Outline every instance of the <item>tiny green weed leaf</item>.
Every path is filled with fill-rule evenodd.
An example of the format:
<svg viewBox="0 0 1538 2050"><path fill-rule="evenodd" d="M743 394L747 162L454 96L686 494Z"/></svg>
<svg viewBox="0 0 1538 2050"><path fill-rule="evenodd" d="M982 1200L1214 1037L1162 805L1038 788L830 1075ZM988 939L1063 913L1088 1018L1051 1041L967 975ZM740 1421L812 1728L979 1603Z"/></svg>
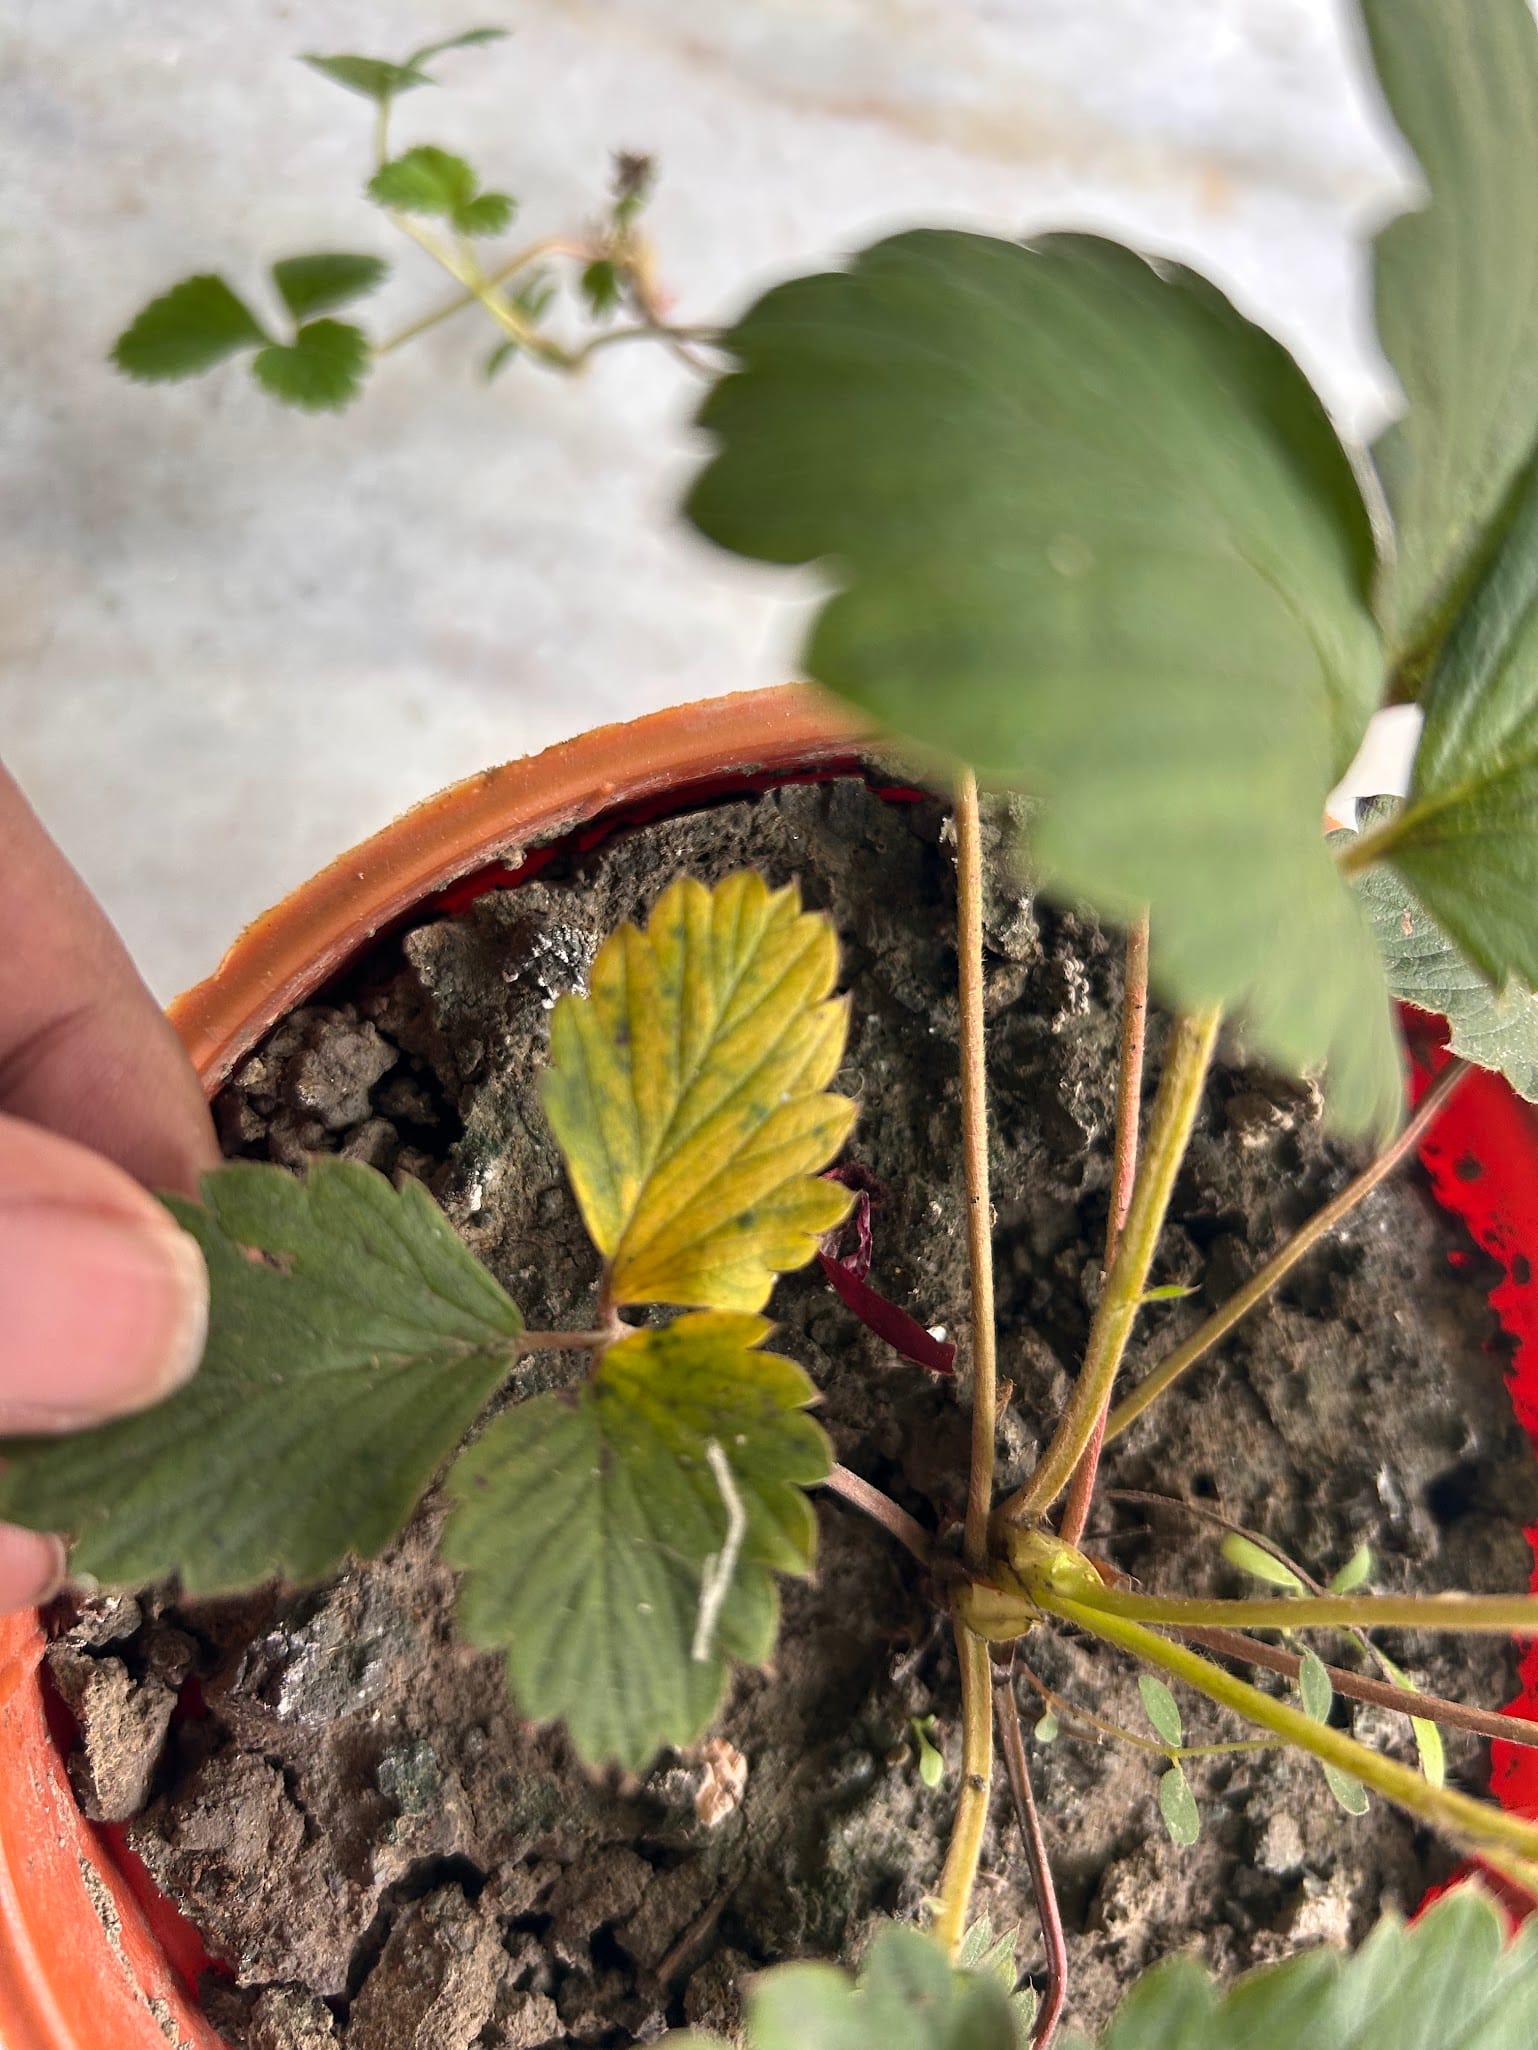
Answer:
<svg viewBox="0 0 1538 2050"><path fill-rule="evenodd" d="M1323 1764L1321 1769L1332 1797L1347 1814L1357 1818L1366 1813L1370 1805L1368 1793L1362 1783L1352 1775L1330 1764Z"/></svg>
<svg viewBox="0 0 1538 2050"><path fill-rule="evenodd" d="M1187 1777L1179 1764L1174 1764L1162 1775L1158 1784L1158 1805L1170 1837L1177 1846L1188 1848L1198 1840L1201 1826L1199 1810Z"/></svg>
<svg viewBox="0 0 1538 2050"><path fill-rule="evenodd" d="M214 1594L250 1587L274 1576L305 1582L386 1547L513 1363L521 1326L516 1307L463 1245L421 1185L408 1180L399 1190L366 1166L329 1158L317 1160L303 1182L278 1167L239 1162L204 1177L202 1206L175 1200L169 1206L201 1246L210 1274L212 1310L205 1362L191 1383L154 1410L67 1438L14 1440L0 1448L0 1515L31 1527L72 1533L74 1570L114 1585L141 1585L177 1574L190 1594Z"/></svg>
<svg viewBox="0 0 1538 2050"><path fill-rule="evenodd" d="M917 1755L917 1768L921 1782L932 1790L940 1785L944 1776L944 1759L932 1740L933 1716L921 1719L913 1718L911 1724Z"/></svg>
<svg viewBox="0 0 1538 2050"><path fill-rule="evenodd" d="M354 325L324 318L300 326L292 344L269 344L252 359L252 371L258 382L273 396L287 404L309 411L338 411L350 403L361 390L371 354L366 336Z"/></svg>
<svg viewBox="0 0 1538 2050"><path fill-rule="evenodd" d="M617 308L620 297L620 283L618 267L611 259L598 259L585 266L580 275L580 288L592 314L599 318L607 317Z"/></svg>
<svg viewBox="0 0 1538 2050"><path fill-rule="evenodd" d="M1244 1975L1224 1988L1191 1959L1175 1959L1147 1971L1128 1992L1096 2046L1075 2032L1062 2042L1059 2050L1529 2050L1538 1998L1538 1924L1525 1923L1508 1943L1501 1913L1479 1888L1467 1885L1443 1897L1411 1926L1387 1916L1354 1955L1320 1947Z"/></svg>
<svg viewBox="0 0 1538 2050"><path fill-rule="evenodd" d="M1045 1746L1056 1741L1060 1733L1060 1724L1056 1713L1049 1707L1043 1712L1034 1725L1033 1734L1036 1740Z"/></svg>
<svg viewBox="0 0 1538 2050"><path fill-rule="evenodd" d="M1452 1051L1474 1064L1500 1072L1527 1100L1538 1101L1538 999L1515 978L1499 991L1475 968L1416 897L1405 878L1387 861L1366 869L1355 881L1384 961L1391 993L1399 1000L1447 1019ZM1402 809L1397 799L1381 798L1361 807L1358 837L1388 825ZM1350 846L1352 834L1331 835L1336 846Z"/></svg>
<svg viewBox="0 0 1538 2050"><path fill-rule="evenodd" d="M1397 653L1415 655L1435 640L1482 556L1509 490L1538 441L1538 35L1527 0L1362 0L1378 77L1398 126L1419 160L1430 204L1393 221L1377 238L1374 252L1377 320L1383 346L1404 387L1407 414L1381 437L1373 452L1394 517L1398 543L1385 594L1385 612Z"/></svg>
<svg viewBox="0 0 1538 2050"><path fill-rule="evenodd" d="M1025 2050L1028 2035L998 1977L989 1969L954 1970L931 1937L912 1927L886 1926L876 1937L858 1980L837 1965L800 1963L781 1966L753 1980L747 1999L745 2050ZM725 2050L716 2039L687 2034L666 2039L674 2050Z"/></svg>
<svg viewBox="0 0 1538 2050"><path fill-rule="evenodd" d="M1139 1674L1138 1683L1144 1711L1157 1736L1165 1743L1177 1749L1183 1744L1183 1723L1178 1707L1168 1686L1154 1675Z"/></svg>
<svg viewBox="0 0 1538 2050"><path fill-rule="evenodd" d="M1223 1557L1239 1570L1256 1579L1292 1593L1303 1593L1303 1584L1294 1572L1262 1547L1238 1533L1231 1533L1223 1539L1220 1548Z"/></svg>
<svg viewBox="0 0 1538 2050"><path fill-rule="evenodd" d="M488 26L470 30L426 45L411 54L404 62L408 68L419 70L438 56L463 48L485 47L508 39L511 32L501 27Z"/></svg>
<svg viewBox="0 0 1538 2050"><path fill-rule="evenodd" d="M1193 1285L1171 1283L1157 1285L1143 1292L1141 1301L1146 1304L1185 1299L1198 1292Z"/></svg>
<svg viewBox="0 0 1538 2050"><path fill-rule="evenodd" d="M1329 1720L1334 1697L1334 1689L1327 1670L1316 1652L1311 1649L1304 1650L1298 1680L1299 1690L1305 1712L1316 1721L1325 1722Z"/></svg>
<svg viewBox="0 0 1538 2050"><path fill-rule="evenodd" d="M300 61L324 77L354 93L379 103L387 102L399 94L433 82L429 75L412 63L403 64L352 54L321 55L305 54Z"/></svg>
<svg viewBox="0 0 1538 2050"><path fill-rule="evenodd" d="M502 232L512 218L515 202L505 193L480 191L478 176L466 159L430 144L414 147L383 165L368 182L367 193L379 204L398 212L444 217L462 234L473 236Z"/></svg>
<svg viewBox="0 0 1538 2050"><path fill-rule="evenodd" d="M1445 1749L1439 1726L1427 1718L1411 1717L1411 1724L1423 1774L1431 1785L1439 1788L1445 1786L1446 1772ZM1414 1684L1403 1670L1379 1650L1374 1650L1377 1661L1391 1682L1408 1692L1415 1691Z"/></svg>
<svg viewBox="0 0 1538 2050"><path fill-rule="evenodd" d="M127 376L145 382L173 381L201 373L235 353L265 343L267 335L243 302L218 275L202 274L188 278L146 306L118 338L111 352L112 362Z"/></svg>
<svg viewBox="0 0 1538 2050"><path fill-rule="evenodd" d="M1374 1560L1371 1548L1365 1542L1358 1545L1347 1561L1331 1578L1328 1584L1330 1591L1337 1594L1349 1594L1364 1587L1373 1573Z"/></svg>
<svg viewBox="0 0 1538 2050"><path fill-rule="evenodd" d="M1387 997L1359 907L1337 875L1316 829L1323 793L1355 748L1381 690L1381 650L1370 608L1373 537L1351 466L1315 395L1287 354L1196 275L1088 236L1052 236L1029 248L976 235L924 230L868 248L849 271L801 278L767 293L724 340L737 365L716 383L699 418L717 448L687 502L694 524L724 548L774 564L819 564L837 588L817 618L805 659L812 677L906 736L1042 800L1030 853L1052 886L1123 922L1151 903L1155 981L1186 1010L1217 1002L1242 1011L1253 1046L1293 1072L1328 1063L1333 1114L1346 1127L1392 1126L1403 1102Z"/></svg>
<svg viewBox="0 0 1538 2050"><path fill-rule="evenodd" d="M1378 843L1419 901L1476 969L1500 991L1514 980L1530 992L1538 987L1538 922L1531 909L1538 898L1538 474L1538 467L1528 473L1500 552L1469 599L1440 651L1424 695L1425 725L1415 759L1409 798Z"/></svg>
<svg viewBox="0 0 1538 2050"><path fill-rule="evenodd" d="M388 274L388 265L372 255L351 253L324 253L285 259L272 266L273 281L288 310L296 321L304 321L374 291Z"/></svg>
<svg viewBox="0 0 1538 2050"><path fill-rule="evenodd" d="M802 912L794 885L772 892L758 875L742 871L710 889L689 878L671 885L657 901L645 931L624 925L603 944L594 963L587 997L563 996L553 1011L544 1103L589 1232L608 1262L614 1299L756 1311L766 1301L775 1275L804 1264L849 1207L849 1193L819 1176L849 1131L856 1107L826 1090L843 1054L848 1008L830 995L838 968L835 935L826 917Z"/></svg>
<svg viewBox="0 0 1538 2050"><path fill-rule="evenodd" d="M731 1658L760 1664L772 1649L778 1616L772 1572L804 1573L811 1565L816 1523L804 1489L824 1479L830 1466L826 1439L805 1411L816 1391L799 1366L759 1348L770 1327L759 1317L702 1313L638 1332L607 1349L593 1378L575 1395L542 1394L500 1416L454 1466L448 1483L455 1506L445 1534L444 1557L466 1571L460 1618L473 1643L506 1649L510 1684L522 1713L535 1720L564 1720L583 1758L639 1769L665 1744L687 1745L701 1734L719 1703Z"/></svg>

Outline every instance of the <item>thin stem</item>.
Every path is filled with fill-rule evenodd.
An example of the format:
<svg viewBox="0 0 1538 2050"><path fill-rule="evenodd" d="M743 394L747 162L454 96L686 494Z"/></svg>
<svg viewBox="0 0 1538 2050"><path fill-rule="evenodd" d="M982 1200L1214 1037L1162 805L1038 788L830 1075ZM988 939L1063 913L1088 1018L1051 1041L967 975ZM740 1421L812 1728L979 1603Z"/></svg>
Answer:
<svg viewBox="0 0 1538 2050"><path fill-rule="evenodd" d="M1122 1359L1142 1297L1173 1187L1194 1125L1217 1036L1220 1015L1216 1008L1175 1021L1129 1213L1091 1328L1084 1363L1054 1436L1027 1483L1005 1502L1000 1513L1009 1522L1023 1524L1040 1520L1062 1491L1091 1440Z"/></svg>
<svg viewBox="0 0 1538 2050"><path fill-rule="evenodd" d="M1046 1989L1038 2009L1031 2050L1050 2050L1066 2003L1069 1970L1065 1934L1045 1840L1035 1799L1021 1729L1018 1706L1011 1678L1006 1674L995 1678L993 1696L1000 1743L1018 1823L1026 1853L1046 1953Z"/></svg>
<svg viewBox="0 0 1538 2050"><path fill-rule="evenodd" d="M1105 1434L1107 1443L1119 1435L1168 1387L1233 1329L1251 1309L1266 1297L1309 1250L1332 1230L1415 1149L1470 1069L1456 1058L1444 1068L1394 1142L1313 1217L1248 1281L1111 1411Z"/></svg>
<svg viewBox="0 0 1538 2050"><path fill-rule="evenodd" d="M958 780L955 799L957 847L961 1094L973 1363L971 1453L963 1555L972 1572L985 1572L988 1559L988 1528L993 1499L998 1403L983 998L982 882L981 828L976 777L969 769Z"/></svg>
<svg viewBox="0 0 1538 2050"><path fill-rule="evenodd" d="M1051 1689L1016 1654L1015 1667L1055 1714L1070 1723L1080 1723L1099 1735L1175 1762L1187 1758L1220 1755L1277 1748L1277 1739L1248 1739L1193 1746L1171 1746L1159 1740L1130 1731L1090 1710L1068 1700Z"/></svg>
<svg viewBox="0 0 1538 2050"><path fill-rule="evenodd" d="M1423 1692L1408 1690L1327 1663L1325 1669L1336 1692L1350 1699L1387 1709L1408 1719L1424 1719L1521 1746L1538 1747L1538 1723L1501 1713L1483 1710ZM1303 1662L1300 1656L1276 1645L1229 1630L1188 1628L1178 1634L1229 1660L1257 1665L1297 1682Z"/></svg>
<svg viewBox="0 0 1538 2050"><path fill-rule="evenodd" d="M1052 1613L1178 1679L1276 1737L1345 1772L1455 1840L1501 1856L1501 1868L1531 1890L1538 1890L1538 1826L1453 1790L1433 1787L1418 1771L1393 1760L1228 1673L1186 1648L1139 1624L1053 1592L1049 1605Z"/></svg>
<svg viewBox="0 0 1538 2050"><path fill-rule="evenodd" d="M1112 1189L1105 1257L1106 1271L1111 1267L1130 1207L1136 1178L1143 1079L1148 995L1149 923L1146 913L1127 933ZM1074 1472L1059 1531L1065 1542L1078 1546L1086 1526L1095 1490L1111 1392L1108 1385L1091 1439Z"/></svg>
<svg viewBox="0 0 1538 2050"><path fill-rule="evenodd" d="M1458 1593L1420 1596L1376 1595L1275 1596L1233 1600L1147 1595L1106 1587L1087 1592L1080 1585L1076 1597L1081 1606L1131 1622L1167 1627L1230 1627L1292 1631L1318 1629L1395 1629L1460 1633L1499 1633L1538 1636L1538 1595L1478 1596ZM1046 1575L1024 1574L1027 1593L1042 1608L1050 1607L1051 1583Z"/></svg>
<svg viewBox="0 0 1538 2050"><path fill-rule="evenodd" d="M932 1562L932 1538L919 1523L886 1495L844 1466L835 1463L823 1484L876 1521L912 1553L926 1567Z"/></svg>
<svg viewBox="0 0 1538 2050"><path fill-rule="evenodd" d="M610 1327L590 1330L524 1330L519 1333L515 1349L520 1353L548 1350L559 1351L597 1350L605 1347L624 1331Z"/></svg>
<svg viewBox="0 0 1538 2050"><path fill-rule="evenodd" d="M565 255L577 261L590 262L600 253L596 245L564 236L552 235L526 245L484 276L484 285L491 289L499 288L520 271L547 257ZM442 301L435 307L376 346L375 355L386 354L438 324L480 302L480 292L468 286Z"/></svg>
<svg viewBox="0 0 1538 2050"><path fill-rule="evenodd" d="M955 1634L961 1671L963 1730L962 1786L944 1869L934 1934L953 1962L966 1931L987 1821L993 1769L990 1658L987 1644L957 1620Z"/></svg>

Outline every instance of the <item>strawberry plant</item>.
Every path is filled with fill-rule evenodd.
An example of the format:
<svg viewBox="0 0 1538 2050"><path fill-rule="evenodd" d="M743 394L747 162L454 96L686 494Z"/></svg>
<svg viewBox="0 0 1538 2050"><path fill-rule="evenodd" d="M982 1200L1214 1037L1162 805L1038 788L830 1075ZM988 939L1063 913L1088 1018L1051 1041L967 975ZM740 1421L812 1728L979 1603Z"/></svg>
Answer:
<svg viewBox="0 0 1538 2050"><path fill-rule="evenodd" d="M1235 1600L1127 1588L1083 1548L1103 1447L1212 1347L1412 1148L1472 1064L1538 1100L1538 390L1538 33L1525 0L1362 0L1381 86L1426 176L1427 202L1374 245L1378 323L1406 408L1369 452L1347 450L1291 356L1195 273L1083 234L1020 245L961 232L913 231L769 292L727 331L705 338L668 327L636 220L645 174L626 164L603 229L482 266L474 243L506 227L512 203L436 143L391 154L388 115L439 53L313 61L378 108L372 198L455 274L459 296L383 345L319 314L374 282L369 257L292 258L273 273L296 330L274 341L219 279L190 279L140 314L116 349L131 375L180 376L247 347L258 379L296 404L342 403L378 354L434 320L478 304L513 348L562 370L627 334L720 355L699 420L712 445L687 513L712 541L763 563L820 565L831 588L807 643L806 669L953 789L971 1293L971 1465L964 1523L934 1532L832 1460L805 1373L769 1348L773 1279L811 1259L853 1199L827 1175L858 1108L830 1090L844 1043L832 928L751 874L674 884L553 1011L545 1104L604 1277L586 1329L532 1332L417 1185L324 1159L304 1178L243 1163L175 1209L208 1258L215 1310L202 1374L160 1410L71 1439L6 1445L0 1515L74 1534L76 1571L122 1586L175 1575L194 1593L317 1577L386 1546L440 1473L453 1506L444 1537L470 1640L502 1652L521 1713L565 1722L584 1758L634 1767L707 1729L734 1661L764 1661L776 1637L776 1576L812 1565L812 1487L835 1488L917 1557L957 1643L964 1748L956 1820L928 1931L886 1931L855 1979L829 1963L782 1967L759 1983L747 2028L753 2047L1049 2044L1066 1999L1064 1949L1018 1709L1033 1634L1066 1627L1140 1663L1147 1732L1108 1730L1157 1761L1159 1810L1177 1843L1198 1831L1181 1700L1202 1696L1246 1728L1230 1741L1306 1752L1344 1808L1394 1801L1524 1892L1538 1891L1538 1826L1444 1785L1439 1724L1538 1743L1538 1727L1419 1694L1372 1640L1377 1628L1538 1633L1534 1598L1376 1595L1364 1553L1322 1583L1258 1532L1225 1527L1228 1555L1263 1591ZM1115 1192L1101 1291L1070 1395L1023 1484L998 1490L999 1355L1013 1340L994 1317L983 1030L981 785L1030 799L1023 857L1043 886L1128 930ZM1356 1957L1305 1956L1221 1990L1191 1964L1162 1966L1130 1990L1100 2050L1251 2043L1488 2049L1529 2040L1538 1937L1506 1941L1494 1907L1465 1892L1406 1929L1387 1921ZM1128 1393L1116 1389L1220 1030L1289 1075L1319 1077L1337 1129L1380 1144L1354 1182ZM1013 1999L1013 1960L973 1918L997 1744L1043 1920L1050 1968L1033 2015ZM1380 705L1414 700L1425 715L1409 796L1326 838L1320 808ZM1392 998L1447 1015L1453 1056L1403 1129L1404 1065ZM570 258L593 318L629 318L577 343L551 336L541 263ZM1413 1723L1419 1770L1359 1742L1333 1720L1338 1698L1385 1706ZM538 1349L577 1357L564 1388L498 1406L514 1361ZM1140 1114L1148 992L1171 1014L1154 1101ZM1382 1677L1323 1664L1307 1633L1353 1632ZM1039 1738L1096 1721L1045 1691ZM1279 1671L1293 1694L1264 1692L1230 1667Z"/></svg>

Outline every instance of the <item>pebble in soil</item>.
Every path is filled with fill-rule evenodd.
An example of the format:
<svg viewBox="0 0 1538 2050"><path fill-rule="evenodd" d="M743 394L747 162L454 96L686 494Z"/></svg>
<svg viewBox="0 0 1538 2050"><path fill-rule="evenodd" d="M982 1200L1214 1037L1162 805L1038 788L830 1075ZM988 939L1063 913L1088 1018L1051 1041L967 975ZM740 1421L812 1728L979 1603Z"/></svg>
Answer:
<svg viewBox="0 0 1538 2050"><path fill-rule="evenodd" d="M269 1590L238 1603L91 1606L51 1655L82 1732L71 1768L83 1797L118 1810L150 1795L130 1826L133 1844L224 1963L207 1996L219 2027L242 2050L519 2050L646 2041L682 2022L730 2031L747 1973L779 1958L856 1952L876 1916L920 1914L943 1857L957 1757L955 1662L906 1555L838 1501L822 1500L817 1579L785 1588L785 1627L772 1671L739 1674L719 1725L722 1753L667 1754L638 1781L583 1772L559 1731L529 1729L507 1700L499 1664L454 1642L451 1579L434 1561L435 1502L386 1558L316 1591ZM360 974L279 1026L218 1101L226 1151L294 1163L325 1150L426 1179L467 1241L541 1327L586 1320L597 1273L537 1100L553 1001L581 983L600 938L682 871L709 878L751 863L836 918L853 1015L842 1086L864 1106L851 1152L877 1180L875 1285L925 1323L966 1340L951 861L938 806L885 804L851 780L781 791L647 827L388 944ZM1224 1349L1112 1450L1110 1480L1209 1500L1327 1573L1368 1540L1385 1588L1523 1588L1538 1500L1531 1450L1512 1419L1477 1256L1410 1177L1381 1189ZM1335 1810L1312 1767L1280 1753L1239 1754L1192 1766L1205 1829L1190 1852L1167 1841L1144 1756L1063 1736L1033 1761L1071 1937L1074 2016L1093 2027L1144 1964L1189 1945L1226 1973L1309 1942L1354 1940L1387 1904L1409 1907L1453 1866L1449 1854L1380 1802L1357 1822ZM1070 1382L1099 1284L1111 1139L1121 944L1090 921L1037 904L1000 866L989 889L988 992L1002 1370L1015 1389L1000 1435L1001 1479L1022 1477ZM1214 1072L1153 1279L1197 1290L1147 1313L1131 1365L1149 1364L1346 1179L1353 1159L1322 1133L1317 1095L1236 1063ZM931 1524L961 1505L968 1429L954 1390L897 1361L808 1273L777 1289L778 1343L813 1372L838 1455ZM1106 1510L1094 1546L1152 1587L1239 1592L1210 1535L1139 1511ZM1389 1639L1387 1648L1431 1687L1495 1705L1514 1691L1503 1643ZM1046 1683L1116 1722L1141 1726L1132 1676L1066 1637L1039 1637L1027 1654ZM978 1900L998 1925L1022 1924L1021 1964L1041 1961L1004 1802L996 1802ZM914 1769L909 1719L933 1714L951 1777L931 1792ZM514 1393L559 1384L574 1363L541 1353L518 1369ZM1452 1735L1451 1782L1482 1783L1481 1747ZM1407 1726L1360 1712L1357 1729L1412 1758ZM203 1709L164 1728L166 1699L192 1677ZM1190 1739L1227 1734L1200 1704L1186 1702Z"/></svg>

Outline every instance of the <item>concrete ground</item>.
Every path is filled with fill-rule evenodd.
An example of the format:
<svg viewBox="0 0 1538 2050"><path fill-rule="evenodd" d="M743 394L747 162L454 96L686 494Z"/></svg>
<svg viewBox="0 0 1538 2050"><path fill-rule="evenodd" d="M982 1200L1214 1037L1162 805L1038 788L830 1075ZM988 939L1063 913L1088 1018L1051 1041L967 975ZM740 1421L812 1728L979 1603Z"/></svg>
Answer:
<svg viewBox="0 0 1538 2050"><path fill-rule="evenodd" d="M400 103L398 138L457 146L520 198L530 235L578 224L600 199L613 147L655 151L663 174L651 224L681 319L719 319L771 278L917 221L1015 231L1062 224L1099 228L1200 263L1293 347L1349 428L1365 431L1393 400L1368 321L1362 236L1409 191L1404 152L1385 127L1356 44L1350 0L599 0L68 0L8 0L0 26L0 271L5 603L0 608L0 748L164 995L206 972L241 923L335 853L445 781L607 719L791 674L800 612L784 582L714 558L671 513L694 460L689 373L645 350L615 351L574 386L517 365L489 390L476 374L490 339L466 316L385 363L360 404L339 418L278 410L234 366L179 388L130 386L104 360L113 335L145 300L188 272L215 268L255 296L272 258L316 248L373 249L396 264L368 324L388 332L439 294L438 274L363 201L370 110L293 61L302 49L399 54L439 33L500 21L514 40L443 60L443 86Z"/></svg>

